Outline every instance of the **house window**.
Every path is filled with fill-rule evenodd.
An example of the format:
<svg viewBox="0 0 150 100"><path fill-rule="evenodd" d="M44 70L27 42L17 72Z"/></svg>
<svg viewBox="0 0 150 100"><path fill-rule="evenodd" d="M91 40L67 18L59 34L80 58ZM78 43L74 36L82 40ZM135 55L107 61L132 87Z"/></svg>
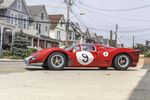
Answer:
<svg viewBox="0 0 150 100"><path fill-rule="evenodd" d="M72 38L72 34L70 32L69 34L69 40L73 39Z"/></svg>
<svg viewBox="0 0 150 100"><path fill-rule="evenodd" d="M46 25L45 29L46 33L48 29Z"/></svg>
<svg viewBox="0 0 150 100"><path fill-rule="evenodd" d="M23 21L24 25L24 29L28 28L27 27L27 22L25 17L24 19L24 23Z"/></svg>
<svg viewBox="0 0 150 100"><path fill-rule="evenodd" d="M22 9L22 1L21 0L17 0L17 10L21 11Z"/></svg>
<svg viewBox="0 0 150 100"><path fill-rule="evenodd" d="M62 32L58 31L57 30L56 39L60 40L60 33Z"/></svg>
<svg viewBox="0 0 150 100"><path fill-rule="evenodd" d="M18 26L18 19L17 21L18 16L19 15L15 14L15 19L16 17L15 22L15 26Z"/></svg>
<svg viewBox="0 0 150 100"><path fill-rule="evenodd" d="M75 33L71 34L73 35L72 38L73 42L75 39Z"/></svg>
<svg viewBox="0 0 150 100"><path fill-rule="evenodd" d="M10 16L13 17L13 18L10 18L10 23L13 24L14 24L14 18L14 13L11 13Z"/></svg>
<svg viewBox="0 0 150 100"><path fill-rule="evenodd" d="M38 23L36 23L36 30L38 30Z"/></svg>
<svg viewBox="0 0 150 100"><path fill-rule="evenodd" d="M42 11L41 16L42 21L44 19L44 15Z"/></svg>
<svg viewBox="0 0 150 100"><path fill-rule="evenodd" d="M41 24L37 25L39 26L38 29L40 35L41 33Z"/></svg>

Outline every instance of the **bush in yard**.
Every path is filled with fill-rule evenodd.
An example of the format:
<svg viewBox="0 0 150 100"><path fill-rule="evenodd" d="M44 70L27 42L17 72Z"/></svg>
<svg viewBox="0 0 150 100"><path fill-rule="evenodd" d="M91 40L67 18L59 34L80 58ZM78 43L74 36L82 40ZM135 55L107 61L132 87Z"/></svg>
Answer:
<svg viewBox="0 0 150 100"><path fill-rule="evenodd" d="M25 54L25 57L27 57L31 55L33 53L37 51L37 49L33 48L29 48Z"/></svg>
<svg viewBox="0 0 150 100"><path fill-rule="evenodd" d="M2 53L2 58L9 58L11 54L12 53L8 50L3 50Z"/></svg>

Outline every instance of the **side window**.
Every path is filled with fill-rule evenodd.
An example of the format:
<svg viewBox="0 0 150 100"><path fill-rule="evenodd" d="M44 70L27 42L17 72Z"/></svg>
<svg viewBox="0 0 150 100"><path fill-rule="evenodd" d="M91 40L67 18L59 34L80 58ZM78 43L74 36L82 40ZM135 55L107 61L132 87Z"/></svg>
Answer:
<svg viewBox="0 0 150 100"><path fill-rule="evenodd" d="M75 51L79 51L80 50L79 46L76 46L76 48L75 46L73 50Z"/></svg>
<svg viewBox="0 0 150 100"><path fill-rule="evenodd" d="M81 48L81 50L86 51L95 51L95 47L92 45L82 45Z"/></svg>

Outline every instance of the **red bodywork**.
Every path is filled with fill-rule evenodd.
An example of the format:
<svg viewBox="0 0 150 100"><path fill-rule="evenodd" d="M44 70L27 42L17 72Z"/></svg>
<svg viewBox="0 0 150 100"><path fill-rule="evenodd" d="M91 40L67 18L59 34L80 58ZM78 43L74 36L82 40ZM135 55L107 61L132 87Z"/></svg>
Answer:
<svg viewBox="0 0 150 100"><path fill-rule="evenodd" d="M112 63L115 57L118 55L123 53L128 55L131 59L130 67L131 65L131 67L135 67L137 64L139 59L139 55L140 51L131 49L132 48L118 48L108 47L98 44L93 44L93 46L94 46L96 50L94 51L88 51L93 55L94 59L91 63L87 65L83 65L78 62L77 60L76 53L80 51L81 51L81 46L83 44L77 44L79 45L75 45L78 46L80 49L80 50L73 52L73 50L72 49L68 50L57 48L50 48L39 51L31 55L32 56L37 55L35 59L34 60L30 60L29 63L29 64L34 63L44 63L47 59L49 56L50 55L55 52L60 52L65 54L67 58L68 62L67 60L67 66L72 67L108 67L112 66ZM107 52L108 53L108 57L104 56L104 52ZM85 43L84 45L86 45ZM87 45L89 45L88 43Z"/></svg>

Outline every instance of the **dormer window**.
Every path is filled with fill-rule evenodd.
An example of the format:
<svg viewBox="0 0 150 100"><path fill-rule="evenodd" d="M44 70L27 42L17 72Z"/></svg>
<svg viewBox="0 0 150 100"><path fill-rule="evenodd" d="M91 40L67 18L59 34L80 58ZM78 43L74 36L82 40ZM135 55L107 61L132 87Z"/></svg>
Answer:
<svg viewBox="0 0 150 100"><path fill-rule="evenodd" d="M41 16L42 21L44 19L44 15L42 11Z"/></svg>
<svg viewBox="0 0 150 100"><path fill-rule="evenodd" d="M17 10L21 11L22 9L22 0L17 0Z"/></svg>

